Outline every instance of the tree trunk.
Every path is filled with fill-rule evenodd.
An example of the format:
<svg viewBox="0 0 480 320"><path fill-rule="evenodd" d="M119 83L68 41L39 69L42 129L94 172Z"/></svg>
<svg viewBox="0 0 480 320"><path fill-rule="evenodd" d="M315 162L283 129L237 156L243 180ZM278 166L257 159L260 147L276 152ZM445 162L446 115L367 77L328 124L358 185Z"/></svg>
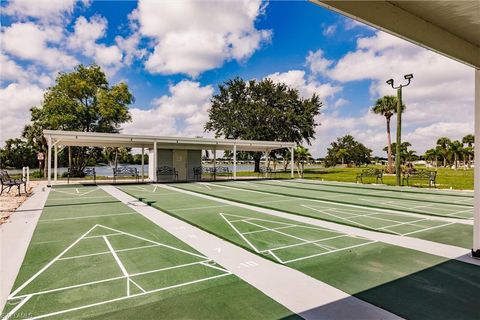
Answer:
<svg viewBox="0 0 480 320"><path fill-rule="evenodd" d="M387 134L387 158L388 162L387 165L387 172L391 174L392 172L393 174L393 168L392 153L391 138L390 119L391 118L386 118Z"/></svg>
<svg viewBox="0 0 480 320"><path fill-rule="evenodd" d="M455 152L454 157L454 167L456 171L457 169L457 155Z"/></svg>
<svg viewBox="0 0 480 320"><path fill-rule="evenodd" d="M261 157L261 153L255 153L253 157L254 159L254 172L256 172L256 173L260 172L260 165Z"/></svg>
<svg viewBox="0 0 480 320"><path fill-rule="evenodd" d="M435 156L435 168L438 169L438 156Z"/></svg>
<svg viewBox="0 0 480 320"><path fill-rule="evenodd" d="M289 161L286 159L284 159L284 171L286 172L288 167Z"/></svg>

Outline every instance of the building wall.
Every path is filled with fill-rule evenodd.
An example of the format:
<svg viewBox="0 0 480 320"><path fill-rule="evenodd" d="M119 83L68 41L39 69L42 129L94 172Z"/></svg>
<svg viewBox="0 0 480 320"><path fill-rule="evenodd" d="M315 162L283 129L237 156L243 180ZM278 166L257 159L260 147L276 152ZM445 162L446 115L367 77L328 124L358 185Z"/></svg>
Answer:
<svg viewBox="0 0 480 320"><path fill-rule="evenodd" d="M193 168L201 166L201 150L169 149L158 149L157 156L157 167L165 166L174 167L178 173L178 181L192 180L194 179ZM172 180L174 177L166 176L158 177L160 181L168 180ZM153 159L153 149L148 155ZM150 176L150 161L149 163L149 176L151 179L153 175Z"/></svg>

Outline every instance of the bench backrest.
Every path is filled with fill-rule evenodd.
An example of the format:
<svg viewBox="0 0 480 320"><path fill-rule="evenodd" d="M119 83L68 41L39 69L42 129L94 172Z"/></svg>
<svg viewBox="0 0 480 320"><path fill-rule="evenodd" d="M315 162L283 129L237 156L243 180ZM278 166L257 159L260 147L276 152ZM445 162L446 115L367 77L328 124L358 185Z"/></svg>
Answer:
<svg viewBox="0 0 480 320"><path fill-rule="evenodd" d="M12 180L12 178L11 178L6 170L0 170L0 181L3 185L3 183L11 182Z"/></svg>
<svg viewBox="0 0 480 320"><path fill-rule="evenodd" d="M215 168L217 170L215 171L217 174L226 173L230 173L230 171L228 167L223 166L220 166Z"/></svg>
<svg viewBox="0 0 480 320"><path fill-rule="evenodd" d="M166 166L162 166L157 168L157 175L175 175L176 173L176 171L174 167Z"/></svg>
<svg viewBox="0 0 480 320"><path fill-rule="evenodd" d="M272 173L273 171L273 169L269 167L262 166L259 168L259 172L262 173Z"/></svg>
<svg viewBox="0 0 480 320"><path fill-rule="evenodd" d="M114 176L121 176L130 175L135 176L139 173L137 173L137 168L133 167L120 167L118 168L113 168L113 172Z"/></svg>
<svg viewBox="0 0 480 320"><path fill-rule="evenodd" d="M407 173L407 176L416 178L433 179L436 177L437 173L436 171L418 170L419 171L414 171Z"/></svg>
<svg viewBox="0 0 480 320"><path fill-rule="evenodd" d="M381 176L383 174L383 170L373 168L369 168L367 169L363 169L361 173L361 175L366 176Z"/></svg>

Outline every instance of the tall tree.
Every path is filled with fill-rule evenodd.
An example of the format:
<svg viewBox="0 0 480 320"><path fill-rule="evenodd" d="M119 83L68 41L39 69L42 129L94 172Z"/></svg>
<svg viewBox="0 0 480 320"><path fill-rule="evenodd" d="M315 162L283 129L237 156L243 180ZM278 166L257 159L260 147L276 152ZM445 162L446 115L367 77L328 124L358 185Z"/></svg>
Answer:
<svg viewBox="0 0 480 320"><path fill-rule="evenodd" d="M469 157L468 158L467 166L470 167L473 153L474 155L474 151L473 147L475 142L475 136L471 134L468 134L462 138L462 142L466 145L465 150L465 155Z"/></svg>
<svg viewBox="0 0 480 320"><path fill-rule="evenodd" d="M132 120L127 107L135 101L125 82L109 86L106 76L99 66L95 65L87 66L79 65L71 73L61 73L57 76L55 85L47 89L41 106L31 108L32 124L24 129L25 135L40 141L39 132L44 129L54 129L89 132L103 132L116 133L120 131L120 124ZM77 148L72 148L72 170L80 175L85 167L89 158L99 154L98 148ZM43 149L45 145L44 139L41 143Z"/></svg>
<svg viewBox="0 0 480 320"><path fill-rule="evenodd" d="M297 146L294 151L294 159L297 166L297 171L299 175L299 176L303 178L304 174L304 167L305 163L309 161L312 157L307 147L301 146Z"/></svg>
<svg viewBox="0 0 480 320"><path fill-rule="evenodd" d="M437 147L435 148L429 149L425 152L424 156L427 161L429 160L434 161L435 165L435 168L438 168L438 159L441 155L440 149Z"/></svg>
<svg viewBox="0 0 480 320"><path fill-rule="evenodd" d="M209 113L209 119L205 126L205 131L213 131L217 137L223 136L228 139L267 140L276 141L290 141L299 144L305 141L308 145L314 136L316 126L315 117L319 114L322 103L317 95L313 94L308 100L300 97L298 90L290 88L286 85L281 83L275 83L269 79L258 81L252 80L247 82L240 78L236 78L219 85L219 93L213 96ZM261 153L254 153L255 171L259 171ZM282 157L286 156L286 150L283 150Z"/></svg>
<svg viewBox="0 0 480 320"><path fill-rule="evenodd" d="M441 153L443 161L443 167L446 167L447 165L448 157L450 156L450 152L449 147L451 143L451 140L447 137L440 137L437 141L437 146L439 149Z"/></svg>
<svg viewBox="0 0 480 320"><path fill-rule="evenodd" d="M376 114L384 116L386 120L387 142L387 173L393 173L392 145L391 138L391 127L390 129L391 118L397 111L397 102L398 100L396 96L388 96L388 95L378 99L375 104L372 108L372 111ZM402 113L405 109L405 105L402 104Z"/></svg>
<svg viewBox="0 0 480 320"><path fill-rule="evenodd" d="M36 160L35 151L30 144L29 144L24 140L18 138L6 140L4 148L0 149L0 168L12 167L13 168L21 168L25 166L34 167Z"/></svg>
<svg viewBox="0 0 480 320"><path fill-rule="evenodd" d="M454 167L456 171L458 167L458 158L462 155L463 151L463 144L458 140L456 140L449 143L449 151L452 156L453 156L454 162Z"/></svg>
<svg viewBox="0 0 480 320"><path fill-rule="evenodd" d="M343 160L345 164L346 163L353 163L358 166L359 165L369 163L371 162L371 154L372 150L367 148L361 143L355 140L353 136L349 135L345 135L347 136L340 137L335 141L331 143L331 147L327 149L327 155L325 158L325 166L334 166ZM338 153L342 149L348 150L348 153L344 154L343 159L338 156L342 153Z"/></svg>

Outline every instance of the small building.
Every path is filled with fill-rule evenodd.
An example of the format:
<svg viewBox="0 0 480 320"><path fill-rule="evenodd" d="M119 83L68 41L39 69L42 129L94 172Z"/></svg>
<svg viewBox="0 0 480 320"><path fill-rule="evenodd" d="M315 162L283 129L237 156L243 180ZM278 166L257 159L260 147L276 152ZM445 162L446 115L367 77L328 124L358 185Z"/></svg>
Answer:
<svg viewBox="0 0 480 320"><path fill-rule="evenodd" d="M134 135L110 133L84 132L53 130L44 130L44 135L48 144L48 185L51 185L52 162L53 158L53 169L54 183L58 178L58 152L60 147L71 146L96 147L121 147L140 148L142 152L142 162L141 171L142 182L144 178L143 166L145 153L147 150L150 160L148 166L148 181L155 182L161 180L170 180L174 178L170 175L166 175L159 180L159 168L174 168L178 176L175 180L182 181L194 180L194 169L202 167L202 150L212 150L214 157L213 165L216 166L215 151L233 151L233 160L232 177L236 179L237 167L236 154L240 151L250 151L263 152L267 155L273 150L287 148L291 149L292 159L296 144L292 142L264 141L232 139L199 138L160 136ZM293 178L293 165L290 172Z"/></svg>

